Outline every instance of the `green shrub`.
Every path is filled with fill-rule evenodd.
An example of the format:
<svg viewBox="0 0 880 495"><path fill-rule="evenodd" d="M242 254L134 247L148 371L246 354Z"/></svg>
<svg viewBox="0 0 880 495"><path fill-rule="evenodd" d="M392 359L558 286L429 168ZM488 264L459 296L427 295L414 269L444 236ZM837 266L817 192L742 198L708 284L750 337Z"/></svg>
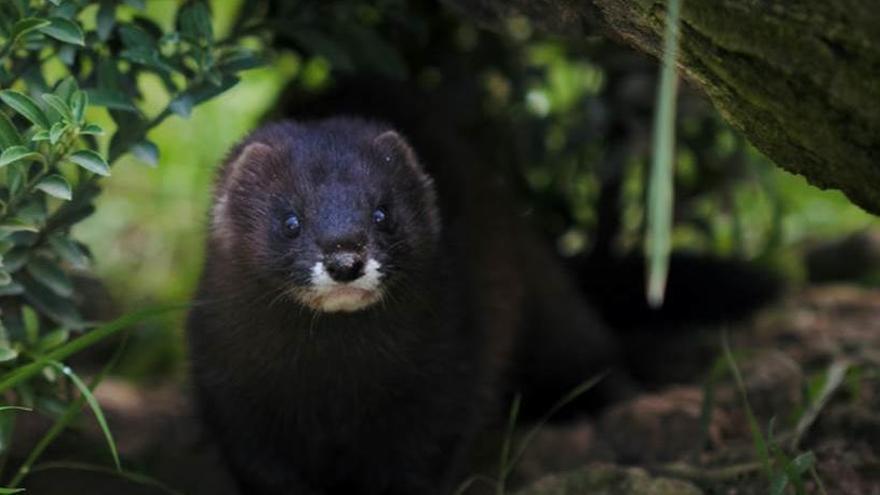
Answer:
<svg viewBox="0 0 880 495"><path fill-rule="evenodd" d="M156 162L159 148L147 139L147 132L172 114L188 117L193 107L227 90L238 82L237 72L259 65L257 54L243 47L239 37L215 40L208 5L201 1L187 2L177 10L172 31L141 15L143 0L0 0L0 256L0 317L0 401L44 412L62 422L71 420L63 411L79 410L79 404L69 404L70 392L76 386L104 426L100 411L83 382L61 360L71 352L121 329L124 325L103 326L90 334L97 324L82 317L70 270L88 268L93 255L86 246L70 236L72 227L93 213L101 178L110 175L113 162L125 153L133 153L143 160ZM160 80L168 102L158 113L148 115L138 86L145 76ZM6 404L0 405L0 457L8 454L14 414ZM104 107L115 125L99 126L87 118L97 112L93 107Z"/></svg>

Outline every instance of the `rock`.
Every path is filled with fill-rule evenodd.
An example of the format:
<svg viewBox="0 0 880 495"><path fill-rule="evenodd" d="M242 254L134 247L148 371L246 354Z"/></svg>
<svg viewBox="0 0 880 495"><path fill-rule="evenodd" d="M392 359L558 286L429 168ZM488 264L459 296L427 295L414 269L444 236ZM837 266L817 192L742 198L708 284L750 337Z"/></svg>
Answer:
<svg viewBox="0 0 880 495"><path fill-rule="evenodd" d="M701 412L703 397L702 391L696 387L675 387L662 392L643 395L625 403L617 405L605 413L600 421L600 432L616 454L618 462L633 463L667 462L679 459L700 449L703 438L701 431ZM715 427L710 424L710 435L714 434ZM717 414L712 416L718 418Z"/></svg>
<svg viewBox="0 0 880 495"><path fill-rule="evenodd" d="M742 374L749 403L755 415L766 423L771 417L784 418L788 417L801 405L804 382L804 376L799 364L781 352L773 350L759 352L752 359L747 359L738 365Z"/></svg>
<svg viewBox="0 0 880 495"><path fill-rule="evenodd" d="M521 486L535 481L550 473L567 471L592 462L608 462L614 459L613 452L599 441L595 426L590 420L582 419L565 425L550 424L542 426L534 435L513 472L511 485Z"/></svg>
<svg viewBox="0 0 880 495"><path fill-rule="evenodd" d="M594 464L570 472L548 475L525 489L518 491L515 495L701 495L702 491L692 484L684 481L666 478L653 478L643 469L622 467L608 464Z"/></svg>

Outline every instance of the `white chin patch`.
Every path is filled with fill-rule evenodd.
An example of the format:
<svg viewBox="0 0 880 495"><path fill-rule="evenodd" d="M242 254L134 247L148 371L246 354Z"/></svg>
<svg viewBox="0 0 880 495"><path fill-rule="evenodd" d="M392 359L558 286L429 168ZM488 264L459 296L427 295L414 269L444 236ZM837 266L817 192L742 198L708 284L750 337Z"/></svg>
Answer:
<svg viewBox="0 0 880 495"><path fill-rule="evenodd" d="M354 312L365 308L381 300L382 294L379 286L382 275L380 271L381 264L371 257L367 262L364 268L364 274L357 279L350 282L342 283L333 280L327 272L323 262L316 263L312 268L311 285L309 289L299 292L298 297L301 302L315 310L327 312Z"/></svg>

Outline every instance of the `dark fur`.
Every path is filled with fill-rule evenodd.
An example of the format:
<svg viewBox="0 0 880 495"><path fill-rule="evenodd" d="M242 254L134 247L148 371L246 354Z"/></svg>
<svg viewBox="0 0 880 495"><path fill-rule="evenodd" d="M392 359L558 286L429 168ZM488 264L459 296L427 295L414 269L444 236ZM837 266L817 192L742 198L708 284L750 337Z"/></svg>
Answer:
<svg viewBox="0 0 880 495"><path fill-rule="evenodd" d="M219 438L245 494L338 493L354 494L424 494L449 492L461 471L457 468L476 428L497 412L507 378L516 375L509 367L515 352L529 347L529 355L553 354L537 345L518 347L529 320L544 342L554 332L568 333L562 341L579 349L568 364L556 356L558 367L581 367L582 379L589 378L585 365L600 366L610 344L602 332L583 331L597 321L582 305L567 308L576 292L550 257L506 209L501 194L486 194L486 181L464 181L456 192L440 192L445 202L457 204L467 222L446 218L441 229L432 186L406 143L398 139L390 149L377 149L374 139L389 127L361 120L336 118L312 123L283 122L258 130L232 151L218 179L216 195L228 194L228 230L213 225L203 277L189 321L189 339L194 380L204 416ZM304 273L297 263L312 263L313 239L304 233L297 241L279 240L278 231L284 212L293 206L307 212L305 220L322 230L337 216L367 211L382 201L388 205L394 224L391 233L368 232L371 248L387 267L387 297L380 303L355 313L316 313L283 294L285 278ZM272 148L230 171L242 151L254 141ZM558 388L568 386L549 370L527 385L537 389L551 381ZM549 285L526 280L557 280Z"/></svg>

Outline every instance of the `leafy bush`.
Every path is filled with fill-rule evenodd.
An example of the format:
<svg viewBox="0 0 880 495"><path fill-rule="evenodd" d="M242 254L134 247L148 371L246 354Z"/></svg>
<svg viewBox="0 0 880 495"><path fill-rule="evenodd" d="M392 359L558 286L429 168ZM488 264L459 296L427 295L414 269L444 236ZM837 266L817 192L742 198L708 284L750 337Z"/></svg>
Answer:
<svg viewBox="0 0 880 495"><path fill-rule="evenodd" d="M70 236L72 227L93 213L101 178L110 175L112 162L129 151L149 163L157 160L158 147L147 139L147 132L172 114L188 117L194 107L238 83L237 73L260 64L256 54L243 47L238 35L219 42L213 34L210 11L204 1L187 2L176 11L174 30L163 30L156 22L139 14L143 0L0 0L0 256L0 311L0 396L2 401L47 413L64 426L79 409L80 403L67 404L74 386L95 412L109 439L109 433L88 387L61 360L74 351L118 331L139 318L129 318L89 333L97 325L82 316L70 270L88 268L92 255L87 247ZM148 116L138 84L145 76L159 78L168 104L156 114ZM13 413L4 405L0 409L0 456L6 455L11 437ZM114 125L102 126L91 121L98 107L106 108ZM17 484L26 470L21 470L11 484Z"/></svg>

